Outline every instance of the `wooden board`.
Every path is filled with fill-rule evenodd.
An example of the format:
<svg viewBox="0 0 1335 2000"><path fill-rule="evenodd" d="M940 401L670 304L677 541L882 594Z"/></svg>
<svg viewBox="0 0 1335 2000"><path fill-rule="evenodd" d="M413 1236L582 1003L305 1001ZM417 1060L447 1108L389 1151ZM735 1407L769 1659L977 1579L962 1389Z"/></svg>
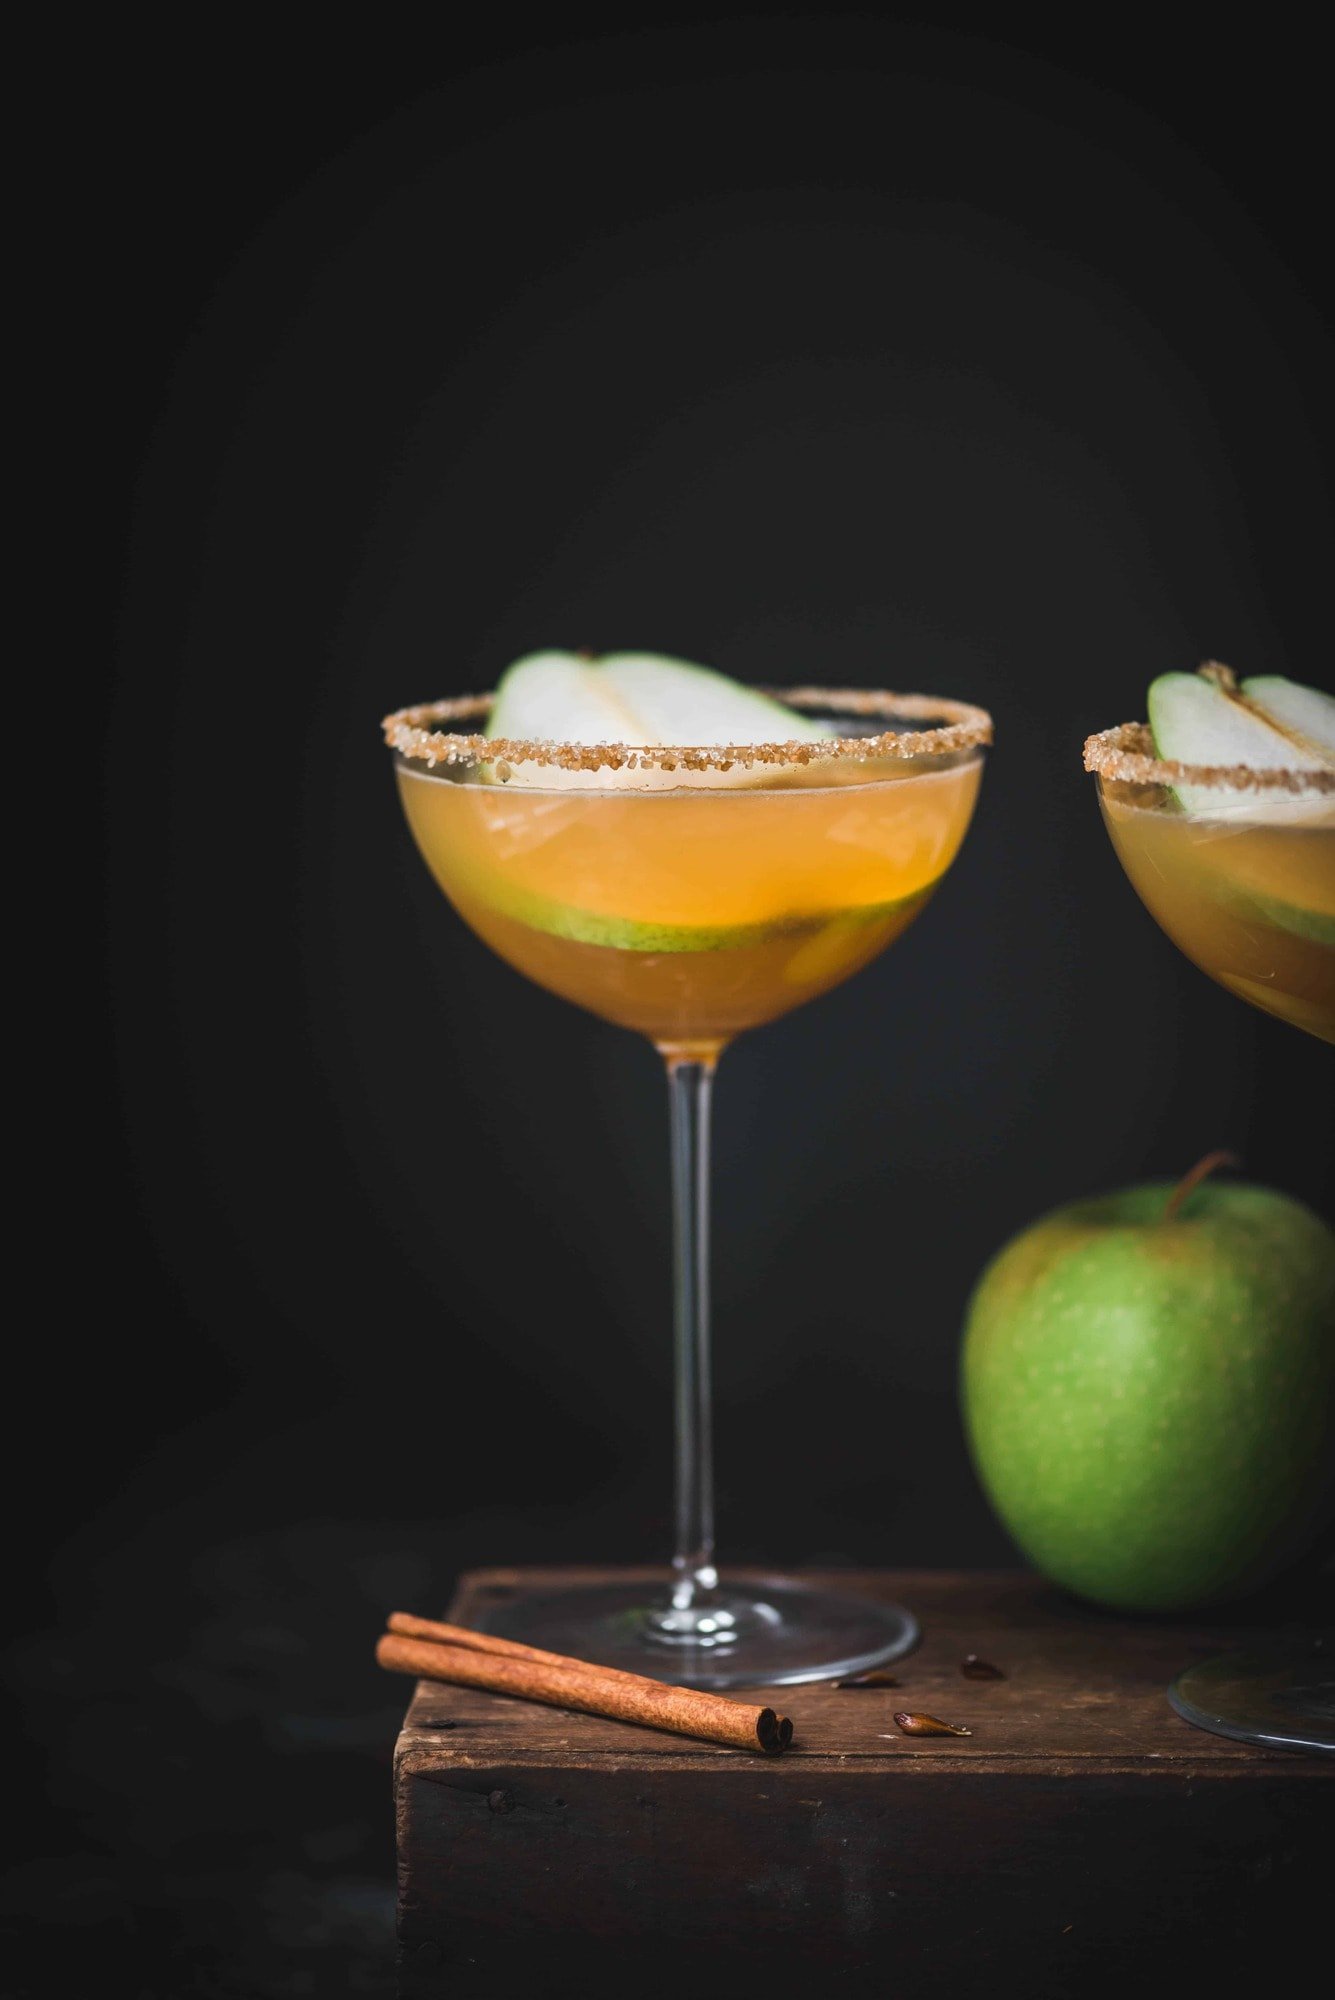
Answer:
<svg viewBox="0 0 1335 2000"><path fill-rule="evenodd" d="M1081 1607L1027 1576L847 1573L819 1580L906 1603L924 1625L922 1646L896 1667L900 1689L860 1693L818 1684L758 1694L794 1717L793 1749L774 1760L478 1692L420 1683L405 1721L396 1756L402 1989L406 1997L506 1992L585 1993L622 1979L642 1994L803 1991L834 1979L840 1992L969 1993L991 1986L1031 1994L1123 1992L1127 1978L1169 1972L1227 1993L1283 1963L1328 1897L1335 1768L1325 1759L1255 1749L1190 1728L1169 1709L1164 1689L1177 1670L1244 1637L1223 1621L1129 1621ZM606 1571L478 1572L464 1579L449 1616L466 1625L519 1585L597 1581ZM895 1708L926 1710L973 1729L970 1739L903 1737L891 1719ZM971 1651L1004 1670L1003 1682L970 1682L959 1671Z"/></svg>

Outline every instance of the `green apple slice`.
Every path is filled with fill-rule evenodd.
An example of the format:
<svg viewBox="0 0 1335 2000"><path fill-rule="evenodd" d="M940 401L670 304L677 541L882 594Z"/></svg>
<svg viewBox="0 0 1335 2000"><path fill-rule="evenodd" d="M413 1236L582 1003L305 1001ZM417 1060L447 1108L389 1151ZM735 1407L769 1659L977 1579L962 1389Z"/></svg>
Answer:
<svg viewBox="0 0 1335 2000"><path fill-rule="evenodd" d="M1296 937L1328 947L1335 947L1335 913L1316 909L1309 909L1271 897L1256 896L1251 899L1252 905L1263 920Z"/></svg>
<svg viewBox="0 0 1335 2000"><path fill-rule="evenodd" d="M1335 698L1317 689L1300 684L1281 676L1261 676L1243 680L1241 690L1248 703L1304 747L1325 754L1327 761L1335 762Z"/></svg>
<svg viewBox="0 0 1335 2000"><path fill-rule="evenodd" d="M831 733L810 718L714 670L667 656L632 653L607 654L593 671L603 687L610 687L647 733L632 739L649 743L706 746L760 742L817 741Z"/></svg>
<svg viewBox="0 0 1335 2000"><path fill-rule="evenodd" d="M1152 682L1148 698L1150 728L1157 755L1170 760L1197 765L1245 765L1255 769L1317 770L1330 767L1331 759L1299 743L1246 702L1203 674L1169 673ZM1244 812L1253 819L1290 819L1305 808L1301 800L1247 790L1182 784L1174 788L1177 799L1188 813L1206 816Z"/></svg>
<svg viewBox="0 0 1335 2000"><path fill-rule="evenodd" d="M588 744L725 746L731 743L819 740L830 733L810 718L711 669L662 655L619 653L596 659L561 651L545 651L520 658L502 675L487 727L488 736ZM774 782L774 773L757 768L703 773L649 769L581 771L554 765L510 765L504 781L549 789L596 788L664 789L699 783L725 787ZM496 766L483 767L484 781L499 782Z"/></svg>
<svg viewBox="0 0 1335 2000"><path fill-rule="evenodd" d="M625 733L634 727L634 719L602 677L590 672L588 662L573 654L549 650L523 656L502 674L485 733L492 737L591 744L637 741Z"/></svg>
<svg viewBox="0 0 1335 2000"><path fill-rule="evenodd" d="M905 905L923 900L923 890L905 898L847 909L792 912L771 918L717 925L686 924L581 908L522 891L501 890L489 883L486 903L500 914L534 929L579 943L638 953L696 953L743 948L787 937L797 942L816 937L833 925L856 927L883 919Z"/></svg>
<svg viewBox="0 0 1335 2000"><path fill-rule="evenodd" d="M1183 762L1308 770L1332 768L1335 756L1324 751L1319 734L1322 725L1334 735L1335 703L1318 691L1279 677L1260 677L1243 683L1240 695L1207 674L1169 674L1153 682L1149 696L1151 729L1157 753ZM1175 792L1186 812L1201 816L1245 816L1249 821L1293 825L1330 812L1332 803L1326 798L1303 799L1285 795L1182 785ZM1256 918L1300 938L1325 945L1335 944L1335 916L1329 909L1297 903L1274 892L1269 884L1243 878L1234 883L1229 899ZM1230 877L1235 858L1226 852L1220 864L1224 877Z"/></svg>

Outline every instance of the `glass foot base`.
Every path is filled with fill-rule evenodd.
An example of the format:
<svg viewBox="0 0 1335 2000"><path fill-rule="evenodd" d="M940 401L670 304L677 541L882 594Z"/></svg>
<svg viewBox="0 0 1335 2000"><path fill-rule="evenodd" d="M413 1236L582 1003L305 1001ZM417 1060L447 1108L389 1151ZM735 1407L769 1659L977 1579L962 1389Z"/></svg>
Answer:
<svg viewBox="0 0 1335 2000"><path fill-rule="evenodd" d="M1251 1651L1217 1656L1182 1672L1168 1689L1168 1701L1183 1719L1203 1729L1261 1747L1335 1754L1335 1637L1325 1640L1318 1638L1261 1647Z"/></svg>
<svg viewBox="0 0 1335 2000"><path fill-rule="evenodd" d="M728 1578L708 1602L685 1613L673 1611L667 1583L578 1585L540 1592L518 1592L476 1616L481 1629L533 1646L693 1688L719 1690L741 1686L773 1686L840 1677L892 1661L911 1650L921 1636L916 1620L901 1607L792 1580L768 1577Z"/></svg>

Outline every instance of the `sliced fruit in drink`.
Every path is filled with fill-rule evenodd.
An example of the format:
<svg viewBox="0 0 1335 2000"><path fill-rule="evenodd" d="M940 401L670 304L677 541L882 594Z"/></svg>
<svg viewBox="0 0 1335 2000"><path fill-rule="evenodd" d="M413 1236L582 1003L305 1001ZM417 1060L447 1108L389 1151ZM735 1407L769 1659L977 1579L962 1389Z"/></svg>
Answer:
<svg viewBox="0 0 1335 2000"><path fill-rule="evenodd" d="M801 987L822 987L839 975L859 941L875 930L880 949L880 926L892 916L900 919L892 935L897 935L931 894L932 885L895 902L828 915L812 933L801 940L782 971L785 985Z"/></svg>
<svg viewBox="0 0 1335 2000"><path fill-rule="evenodd" d="M898 910L921 902L924 892L887 902L848 909L791 912L763 920L706 925L637 918L573 906L519 890L500 889L494 880L488 884L486 903L500 914L544 933L584 944L637 953L696 953L741 949L790 937L796 942L818 938L835 925L846 930L881 921Z"/></svg>
<svg viewBox="0 0 1335 2000"><path fill-rule="evenodd" d="M1335 912L1306 908L1272 898L1255 898L1255 906L1264 920L1293 935L1329 947L1335 947Z"/></svg>
<svg viewBox="0 0 1335 2000"><path fill-rule="evenodd" d="M1330 872L1329 829L1335 822L1335 801L1327 799L1321 823L1308 834L1302 828L1278 834L1263 828L1240 842L1225 835L1218 843L1208 843L1221 895L1243 917L1320 945L1335 946L1335 879Z"/></svg>

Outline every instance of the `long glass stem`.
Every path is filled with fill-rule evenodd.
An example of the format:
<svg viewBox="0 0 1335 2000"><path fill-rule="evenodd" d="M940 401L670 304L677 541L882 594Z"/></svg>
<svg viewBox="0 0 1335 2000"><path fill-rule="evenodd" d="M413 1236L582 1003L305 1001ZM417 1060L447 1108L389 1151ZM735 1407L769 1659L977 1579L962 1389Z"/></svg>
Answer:
<svg viewBox="0 0 1335 2000"><path fill-rule="evenodd" d="M675 1430L675 1543L672 1598L674 1610L688 1614L709 1604L718 1582L714 1559L714 1517L710 1341L709 1230L709 1118L716 1056L683 1056L667 1052L670 1103L674 1226Z"/></svg>

